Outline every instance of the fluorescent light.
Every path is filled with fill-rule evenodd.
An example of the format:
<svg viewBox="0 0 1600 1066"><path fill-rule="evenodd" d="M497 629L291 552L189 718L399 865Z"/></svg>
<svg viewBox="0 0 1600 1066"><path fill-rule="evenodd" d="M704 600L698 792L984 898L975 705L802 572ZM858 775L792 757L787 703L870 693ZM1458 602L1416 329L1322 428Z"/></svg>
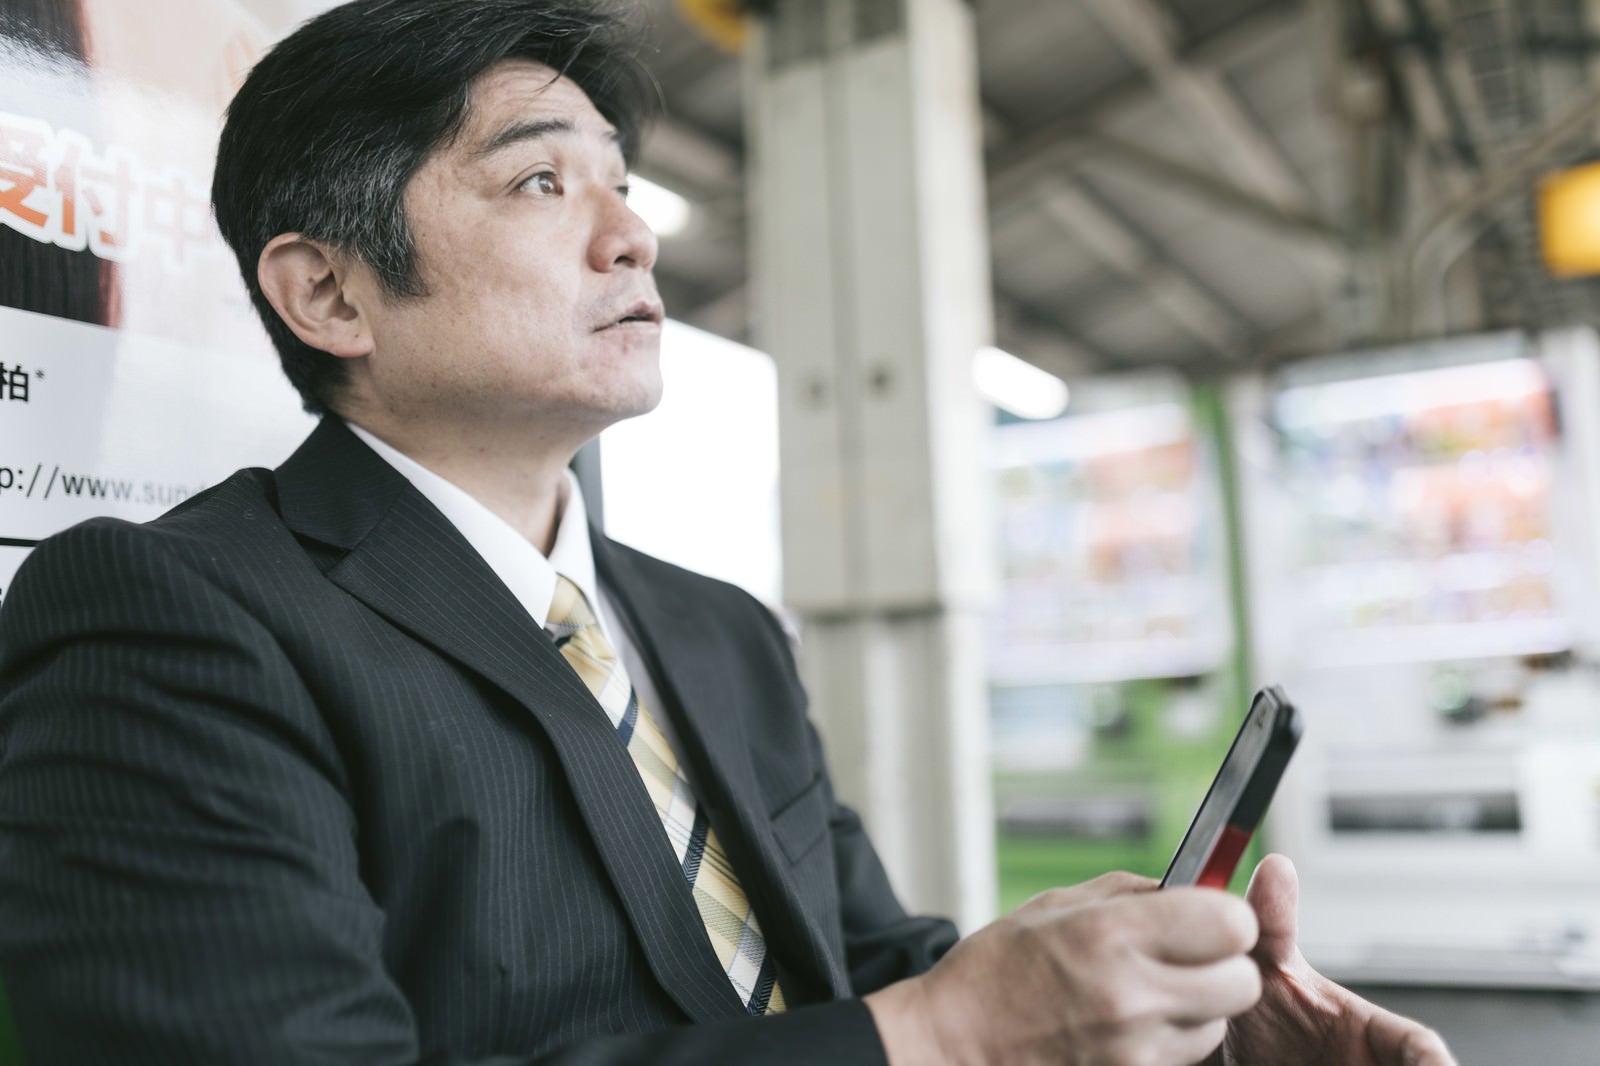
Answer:
<svg viewBox="0 0 1600 1066"><path fill-rule="evenodd" d="M689 202L677 193L633 173L629 178L628 204L650 227L658 237L669 237L683 231L688 223L691 210Z"/></svg>
<svg viewBox="0 0 1600 1066"><path fill-rule="evenodd" d="M977 352L973 364L973 379L978 390L993 404L1020 418L1038 420L1057 417L1065 411L1069 397L1068 386L1060 379L998 348L986 347Z"/></svg>

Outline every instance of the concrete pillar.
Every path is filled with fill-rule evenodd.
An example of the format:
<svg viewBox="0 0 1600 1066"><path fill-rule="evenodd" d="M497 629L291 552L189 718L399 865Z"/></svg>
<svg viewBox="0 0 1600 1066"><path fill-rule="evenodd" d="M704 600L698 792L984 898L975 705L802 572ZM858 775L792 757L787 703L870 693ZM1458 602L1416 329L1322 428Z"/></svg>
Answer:
<svg viewBox="0 0 1600 1066"><path fill-rule="evenodd" d="M985 449L987 412L971 385L971 358L992 334L992 319L973 12L964 0L774 0L747 58L753 284L756 343L774 357L779 375L785 599L802 617L802 666L841 797L861 811L901 896L914 909L949 914L969 930L994 916L995 887L982 617L993 582Z"/></svg>

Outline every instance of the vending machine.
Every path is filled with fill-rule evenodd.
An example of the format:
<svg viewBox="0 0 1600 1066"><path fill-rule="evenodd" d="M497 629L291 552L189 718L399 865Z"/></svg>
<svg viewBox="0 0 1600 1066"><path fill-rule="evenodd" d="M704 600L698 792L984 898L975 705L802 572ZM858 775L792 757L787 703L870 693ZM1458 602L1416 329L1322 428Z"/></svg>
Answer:
<svg viewBox="0 0 1600 1066"><path fill-rule="evenodd" d="M1268 822L1274 846L1294 858L1302 877L1301 944L1313 964L1347 981L1571 988L1600 988L1600 410L1600 344L1590 330L1531 336L1505 333L1316 359L1231 391L1255 679L1282 684L1304 713L1307 731Z"/></svg>
<svg viewBox="0 0 1600 1066"><path fill-rule="evenodd" d="M1237 678L1222 499L1205 402L1179 380L1162 376L1078 383L1065 418L998 425L992 435L1002 587L987 633L1001 902L1005 909L1048 887L1082 881L1114 868L1160 875L1244 711Z"/></svg>

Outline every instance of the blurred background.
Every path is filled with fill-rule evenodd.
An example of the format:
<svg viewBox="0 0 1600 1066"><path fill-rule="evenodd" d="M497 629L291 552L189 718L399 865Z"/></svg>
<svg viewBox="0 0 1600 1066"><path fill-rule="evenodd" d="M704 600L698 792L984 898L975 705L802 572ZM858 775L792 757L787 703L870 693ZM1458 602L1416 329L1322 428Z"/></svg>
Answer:
<svg viewBox="0 0 1600 1066"><path fill-rule="evenodd" d="M667 398L658 412L612 429L578 463L611 536L747 587L789 621L842 796L861 809L903 895L972 927L1043 889L1122 867L1159 877L1258 686L1279 682L1305 713L1308 730L1262 836L1301 870L1305 953L1329 974L1442 1030L1464 1063L1595 1063L1600 987L1600 283L1600 0L646 0L664 115L644 144L631 201L660 234ZM156 0L166 33L112 0L0 0L7 93L0 101L0 332L14 358L0 368L0 551L0 588L36 540L92 512L147 518L236 466L275 464L306 429L204 221L203 198L220 107L255 56L323 4L320 0ZM80 159L86 184L131 160L131 207L95 207L90 233L66 210ZM103 488L46 496L66 472Z"/></svg>

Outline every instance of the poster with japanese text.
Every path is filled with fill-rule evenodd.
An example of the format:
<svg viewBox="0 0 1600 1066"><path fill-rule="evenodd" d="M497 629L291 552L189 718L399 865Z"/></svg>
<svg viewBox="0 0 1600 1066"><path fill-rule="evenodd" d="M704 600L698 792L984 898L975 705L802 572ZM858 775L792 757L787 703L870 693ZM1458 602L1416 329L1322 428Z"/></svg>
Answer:
<svg viewBox="0 0 1600 1066"><path fill-rule="evenodd" d="M221 118L229 98L273 33L235 0L0 0L0 488L0 598L30 547L51 534L97 514L147 521L243 466L276 466L310 427L248 302L233 259L211 220L207 196Z"/></svg>

